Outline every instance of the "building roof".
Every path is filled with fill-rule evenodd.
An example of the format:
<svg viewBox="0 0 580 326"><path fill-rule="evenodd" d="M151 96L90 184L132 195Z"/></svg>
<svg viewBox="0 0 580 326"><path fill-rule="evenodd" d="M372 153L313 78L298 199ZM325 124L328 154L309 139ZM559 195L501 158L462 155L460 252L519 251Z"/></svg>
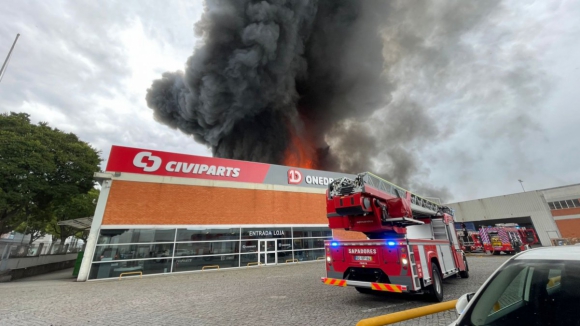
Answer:
<svg viewBox="0 0 580 326"><path fill-rule="evenodd" d="M73 227L74 228L83 230L87 230L91 228L93 218L92 216L90 217L85 217L76 219L61 221L57 223L58 225L65 226Z"/></svg>

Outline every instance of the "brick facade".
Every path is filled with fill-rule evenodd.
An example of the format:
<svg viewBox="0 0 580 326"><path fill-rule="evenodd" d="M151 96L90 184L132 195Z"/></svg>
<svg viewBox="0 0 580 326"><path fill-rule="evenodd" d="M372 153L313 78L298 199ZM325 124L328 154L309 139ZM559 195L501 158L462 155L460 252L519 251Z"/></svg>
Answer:
<svg viewBox="0 0 580 326"><path fill-rule="evenodd" d="M580 208L567 208L563 209L551 210L551 212L552 216L556 217L560 216L564 216L575 215L580 214Z"/></svg>
<svg viewBox="0 0 580 326"><path fill-rule="evenodd" d="M577 219L563 219L557 220L555 221L561 234L563 238L576 238L580 237L580 218L575 218Z"/></svg>
<svg viewBox="0 0 580 326"><path fill-rule="evenodd" d="M325 195L321 194L267 190L243 189L141 182L115 180L112 184L103 220L103 225L191 225L242 224L327 224Z"/></svg>

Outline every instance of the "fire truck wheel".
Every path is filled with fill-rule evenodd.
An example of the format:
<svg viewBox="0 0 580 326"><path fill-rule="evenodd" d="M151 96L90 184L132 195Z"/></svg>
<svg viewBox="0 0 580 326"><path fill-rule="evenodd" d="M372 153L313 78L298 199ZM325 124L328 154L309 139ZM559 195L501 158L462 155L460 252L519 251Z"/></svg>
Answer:
<svg viewBox="0 0 580 326"><path fill-rule="evenodd" d="M441 274L438 267L435 263L432 263L432 274L433 284L431 285L427 288L428 292L428 295L429 299L435 302L441 302L443 299L443 288L442 283Z"/></svg>
<svg viewBox="0 0 580 326"><path fill-rule="evenodd" d="M465 271L460 271L459 274L461 278L469 278L469 269L467 261L464 255L463 258L463 259L465 267Z"/></svg>
<svg viewBox="0 0 580 326"><path fill-rule="evenodd" d="M373 292L373 290L369 288L357 287L354 288L360 293L365 294L372 294Z"/></svg>

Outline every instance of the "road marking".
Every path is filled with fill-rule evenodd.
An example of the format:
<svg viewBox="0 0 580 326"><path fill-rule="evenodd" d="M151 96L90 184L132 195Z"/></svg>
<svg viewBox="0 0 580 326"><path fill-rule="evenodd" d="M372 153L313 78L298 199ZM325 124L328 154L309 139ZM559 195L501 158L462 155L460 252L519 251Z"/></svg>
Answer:
<svg viewBox="0 0 580 326"><path fill-rule="evenodd" d="M372 312L377 310L393 308L394 307L406 305L410 304L410 302L406 302L404 303L398 304L386 306L373 308L367 309L362 310L362 312Z"/></svg>

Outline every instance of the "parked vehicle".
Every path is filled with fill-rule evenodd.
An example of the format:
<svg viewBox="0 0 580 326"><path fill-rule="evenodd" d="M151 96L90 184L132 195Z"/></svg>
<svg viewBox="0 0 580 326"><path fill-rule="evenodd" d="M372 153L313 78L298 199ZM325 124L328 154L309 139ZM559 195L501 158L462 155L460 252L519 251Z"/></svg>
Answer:
<svg viewBox="0 0 580 326"><path fill-rule="evenodd" d="M433 301L441 301L443 297L443 278L459 275L466 279L469 275L467 261L457 239L452 212L448 207L441 206L409 192L370 173L360 173L355 179L344 178L336 180L330 184L327 193L327 214L330 229L342 229L364 233L369 240L343 241L334 240L325 242L326 264L326 277L321 277L324 284L338 286L352 286L361 293L380 291L403 293L427 294Z"/></svg>
<svg viewBox="0 0 580 326"><path fill-rule="evenodd" d="M507 261L492 274L476 293L469 293L460 297L455 308L460 317L450 325L473 326L493 325L497 326L520 325L580 325L580 319L577 311L580 306L580 246L563 246L531 249L518 254Z"/></svg>
<svg viewBox="0 0 580 326"><path fill-rule="evenodd" d="M511 225L508 226L499 224L495 226L481 227L479 233L484 250L495 255L499 255L503 252L507 254L514 254L527 249L526 248L524 242L520 237L519 229Z"/></svg>
<svg viewBox="0 0 580 326"><path fill-rule="evenodd" d="M484 251L479 232L475 231L463 230L457 230L457 236L460 243L461 249L465 252L473 253L480 252Z"/></svg>

